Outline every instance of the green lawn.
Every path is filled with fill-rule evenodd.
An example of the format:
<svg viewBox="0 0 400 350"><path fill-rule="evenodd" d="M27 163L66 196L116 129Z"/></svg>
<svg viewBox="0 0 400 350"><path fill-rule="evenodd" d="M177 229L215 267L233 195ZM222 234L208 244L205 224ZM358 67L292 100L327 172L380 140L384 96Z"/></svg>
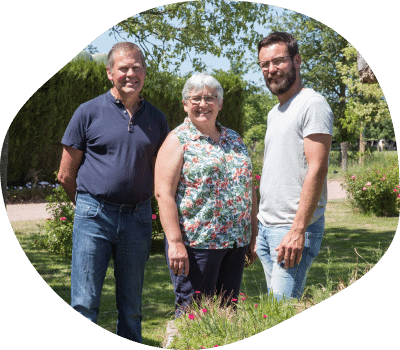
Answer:
<svg viewBox="0 0 400 350"><path fill-rule="evenodd" d="M395 233L398 223L398 217L386 218L367 217L354 213L346 200L338 200L328 202L326 217L326 231L322 244L321 251L309 273L307 285L310 289L319 284L326 285L328 276L335 284L342 280L347 281L356 264L361 272L369 264L374 265L390 245ZM160 250L160 243L152 249L158 253L152 254L146 267L143 297L143 342L148 345L159 347L164 335L166 323L173 318L174 300L174 295L163 253ZM20 243L27 256L39 273L57 294L66 302L70 303L70 260L34 248L33 243L38 236L38 221L26 222L12 223L13 228ZM113 268L110 263L103 290L98 323L101 327L115 333L117 315L115 302ZM266 284L261 264L258 259L251 267L245 270L242 286L242 291L249 296L257 296L266 291ZM367 262L358 257L354 249L364 258Z"/></svg>

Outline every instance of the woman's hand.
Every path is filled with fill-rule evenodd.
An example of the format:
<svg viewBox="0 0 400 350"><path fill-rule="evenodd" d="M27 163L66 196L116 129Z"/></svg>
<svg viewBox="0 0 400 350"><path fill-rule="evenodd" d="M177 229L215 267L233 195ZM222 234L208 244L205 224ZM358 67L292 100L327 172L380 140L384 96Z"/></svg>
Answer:
<svg viewBox="0 0 400 350"><path fill-rule="evenodd" d="M186 248L182 242L178 242L176 243L168 243L169 248L168 249L168 256L170 267L174 274L179 276L184 272L187 276L189 273L189 261L187 252Z"/></svg>
<svg viewBox="0 0 400 350"><path fill-rule="evenodd" d="M253 239L249 246L246 256L245 264L245 268L246 268L253 264L257 257L256 250L256 241L254 240Z"/></svg>

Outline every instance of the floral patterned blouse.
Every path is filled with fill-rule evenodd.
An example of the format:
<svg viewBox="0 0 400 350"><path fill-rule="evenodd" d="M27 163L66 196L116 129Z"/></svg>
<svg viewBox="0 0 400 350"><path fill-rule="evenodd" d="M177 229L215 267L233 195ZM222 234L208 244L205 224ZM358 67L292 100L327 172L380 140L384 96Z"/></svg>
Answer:
<svg viewBox="0 0 400 350"><path fill-rule="evenodd" d="M216 143L212 138L200 133L188 116L183 123L172 131L178 138L184 151L183 167L177 189L176 200L183 239L185 245L198 249L221 249L232 248L236 242L238 248L249 244L251 237L252 178L252 167L250 158L246 148L240 136L233 130L223 127L217 122L217 126L221 133L220 142Z"/></svg>

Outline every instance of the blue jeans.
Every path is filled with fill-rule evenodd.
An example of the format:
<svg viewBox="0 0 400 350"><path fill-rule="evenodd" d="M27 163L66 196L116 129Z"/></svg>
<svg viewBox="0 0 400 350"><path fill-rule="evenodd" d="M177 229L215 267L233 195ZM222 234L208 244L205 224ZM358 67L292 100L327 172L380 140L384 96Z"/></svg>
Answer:
<svg viewBox="0 0 400 350"><path fill-rule="evenodd" d="M114 274L116 281L116 302L118 311L117 334L125 338L142 343L141 330L141 298L144 276L145 265L148 259L151 245L151 235L152 231L150 199L135 206L137 207L112 204L94 197L87 193L78 193L76 203L73 234L73 245L71 275L71 306L77 311L90 320L96 323L99 310L101 292L109 262L112 255L114 262Z"/></svg>
<svg viewBox="0 0 400 350"><path fill-rule="evenodd" d="M291 268L284 268L284 260L278 265L277 259L278 251L274 250L281 242L283 238L290 230L290 226L278 227L267 227L259 222L259 231L257 239L257 254L263 266L267 284L268 293L272 292L277 301L283 298L301 298L303 293L309 269L319 252L324 232L325 219L323 215L320 219L307 227L305 235L305 244L300 263Z"/></svg>

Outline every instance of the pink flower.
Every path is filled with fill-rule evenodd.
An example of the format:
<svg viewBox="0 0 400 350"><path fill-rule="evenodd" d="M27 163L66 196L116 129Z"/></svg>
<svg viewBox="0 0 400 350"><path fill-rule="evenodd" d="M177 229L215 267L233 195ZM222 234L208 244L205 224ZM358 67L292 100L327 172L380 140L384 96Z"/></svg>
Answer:
<svg viewBox="0 0 400 350"><path fill-rule="evenodd" d="M400 198L400 193L396 196L399 198Z"/></svg>
<svg viewBox="0 0 400 350"><path fill-rule="evenodd" d="M255 189L258 189L258 186L255 186Z"/></svg>
<svg viewBox="0 0 400 350"><path fill-rule="evenodd" d="M202 309L203 314L204 313L207 313L207 309L203 308L205 309Z"/></svg>
<svg viewBox="0 0 400 350"><path fill-rule="evenodd" d="M202 293L199 291L195 291L195 293L200 294Z"/></svg>
<svg viewBox="0 0 400 350"><path fill-rule="evenodd" d="M385 176L384 177L383 176L381 180L384 181L386 179Z"/></svg>
<svg viewBox="0 0 400 350"><path fill-rule="evenodd" d="M157 219L157 215L156 214L152 214L152 220L156 220Z"/></svg>
<svg viewBox="0 0 400 350"><path fill-rule="evenodd" d="M246 297L242 297L241 299L242 301L246 300Z"/></svg>
<svg viewBox="0 0 400 350"><path fill-rule="evenodd" d="M363 187L362 190L364 191L368 188L365 187Z"/></svg>
<svg viewBox="0 0 400 350"><path fill-rule="evenodd" d="M218 347L220 345L214 345L214 347Z"/></svg>
<svg viewBox="0 0 400 350"><path fill-rule="evenodd" d="M245 296L245 294L243 293L239 293L240 295Z"/></svg>
<svg viewBox="0 0 400 350"><path fill-rule="evenodd" d="M232 301L232 302L236 302L238 299L233 298Z"/></svg>
<svg viewBox="0 0 400 350"><path fill-rule="evenodd" d="M393 189L393 192L397 192L397 189Z"/></svg>
<svg viewBox="0 0 400 350"><path fill-rule="evenodd" d="M366 185L367 186L371 186L371 182L367 182Z"/></svg>
<svg viewBox="0 0 400 350"><path fill-rule="evenodd" d="M354 175L350 177L352 178L350 179L353 179L354 181L355 177Z"/></svg>
<svg viewBox="0 0 400 350"><path fill-rule="evenodd" d="M258 307L258 305L256 304L253 306Z"/></svg>
<svg viewBox="0 0 400 350"><path fill-rule="evenodd" d="M400 188L400 185L395 186L398 188Z"/></svg>
<svg viewBox="0 0 400 350"><path fill-rule="evenodd" d="M258 182L261 178L261 176L259 175L255 175L256 180L258 180Z"/></svg>
<svg viewBox="0 0 400 350"><path fill-rule="evenodd" d="M190 317L188 318L192 320L195 319L195 318L194 314L189 314L188 317Z"/></svg>
<svg viewBox="0 0 400 350"><path fill-rule="evenodd" d="M267 315L263 315L263 318L267 318L268 316Z"/></svg>
<svg viewBox="0 0 400 350"><path fill-rule="evenodd" d="M68 219L66 217L62 217L61 216L60 221L64 221Z"/></svg>

